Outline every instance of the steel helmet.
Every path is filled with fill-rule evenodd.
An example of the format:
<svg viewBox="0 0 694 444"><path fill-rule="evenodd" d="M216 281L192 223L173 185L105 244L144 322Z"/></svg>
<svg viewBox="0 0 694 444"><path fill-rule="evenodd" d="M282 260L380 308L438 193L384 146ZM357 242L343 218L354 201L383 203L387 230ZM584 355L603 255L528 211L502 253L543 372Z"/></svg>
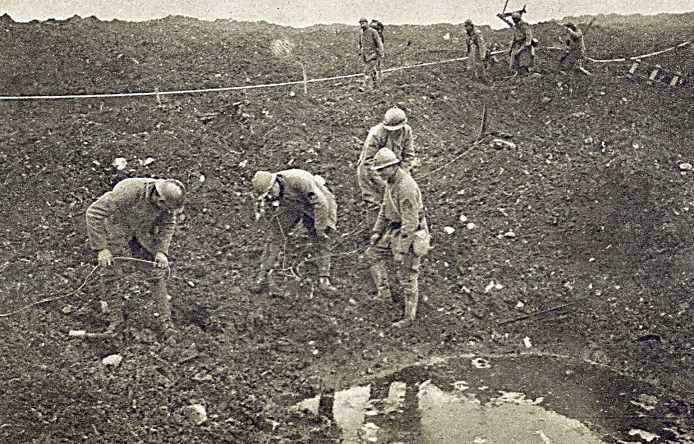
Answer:
<svg viewBox="0 0 694 444"><path fill-rule="evenodd" d="M162 180L155 181L155 188L160 197L164 200L166 207L174 210L182 208L184 206L185 194L185 187L182 182L174 179L166 179Z"/></svg>
<svg viewBox="0 0 694 444"><path fill-rule="evenodd" d="M513 12L511 16L512 19L515 20L520 20L521 18L521 14L518 12Z"/></svg>
<svg viewBox="0 0 694 444"><path fill-rule="evenodd" d="M400 161L392 150L384 147L379 150L374 157L374 161L371 170L376 171L396 164L400 163Z"/></svg>
<svg viewBox="0 0 694 444"><path fill-rule="evenodd" d="M472 20L468 18L468 19L465 20L464 25L467 26L473 26L473 24Z"/></svg>
<svg viewBox="0 0 694 444"><path fill-rule="evenodd" d="M364 17L362 17L359 19L359 23L363 23L364 22L368 23L368 19Z"/></svg>
<svg viewBox="0 0 694 444"><path fill-rule="evenodd" d="M276 180L277 175L266 171L257 171L254 176L252 180L252 186L255 193L260 196L263 196L269 192L274 184Z"/></svg>
<svg viewBox="0 0 694 444"><path fill-rule="evenodd" d="M407 118L405 112L401 109L397 107L392 107L386 112L383 120L383 124L384 128L388 130L393 131L397 130L403 127L407 122Z"/></svg>

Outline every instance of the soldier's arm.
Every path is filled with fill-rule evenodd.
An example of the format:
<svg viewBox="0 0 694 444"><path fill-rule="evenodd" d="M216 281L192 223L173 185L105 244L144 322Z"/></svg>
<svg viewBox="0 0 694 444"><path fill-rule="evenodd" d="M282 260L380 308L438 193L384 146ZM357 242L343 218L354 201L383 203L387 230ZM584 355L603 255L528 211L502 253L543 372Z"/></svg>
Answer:
<svg viewBox="0 0 694 444"><path fill-rule="evenodd" d="M400 215L401 221L400 234L401 240L397 244L398 253L406 254L409 250L414 238L414 234L417 230L419 222L418 211L414 197L408 193L408 194L400 198Z"/></svg>
<svg viewBox="0 0 694 444"><path fill-rule="evenodd" d="M168 256L169 249L175 229L176 221L176 217L174 211L166 211L161 215L157 225L159 229L158 234L156 237L154 246L157 251L154 253L162 252Z"/></svg>
<svg viewBox="0 0 694 444"><path fill-rule="evenodd" d="M378 150L383 146L381 141L374 132L373 130L370 130L365 141L363 146L362 153L359 163L364 163L368 165L372 164L373 159Z"/></svg>
<svg viewBox="0 0 694 444"><path fill-rule="evenodd" d="M416 155L413 142L412 131L410 127L406 125L403 141L403 147L401 163L403 167L408 170L408 171L412 169L415 159Z"/></svg>
<svg viewBox="0 0 694 444"><path fill-rule="evenodd" d="M106 228L107 219L120 209L120 203L117 194L111 191L101 196L98 200L91 204L88 208L85 215L86 219L87 230L90 246L93 250L98 251L108 248L108 236Z"/></svg>
<svg viewBox="0 0 694 444"><path fill-rule="evenodd" d="M525 46L530 46L532 43L533 36L531 27L526 23L524 26L525 42Z"/></svg>

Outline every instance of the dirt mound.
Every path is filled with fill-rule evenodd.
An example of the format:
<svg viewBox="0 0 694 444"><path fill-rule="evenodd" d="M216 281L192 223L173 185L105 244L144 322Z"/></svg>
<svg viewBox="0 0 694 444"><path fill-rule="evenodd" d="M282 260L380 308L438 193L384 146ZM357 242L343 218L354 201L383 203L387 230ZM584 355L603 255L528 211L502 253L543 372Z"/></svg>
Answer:
<svg viewBox="0 0 694 444"><path fill-rule="evenodd" d="M358 93L356 82L345 80L309 85L309 95L290 87L215 94L134 98L0 103L0 181L3 191L0 215L0 313L78 287L93 267L95 254L87 249L84 213L88 205L122 178L136 176L177 177L188 184L192 196L172 248L178 268L170 288L181 339L175 347L159 344L150 329L148 289L132 275L123 291L136 307L125 343L82 343L67 338L70 329L103 327L97 303L103 290L95 278L77 294L0 320L3 335L0 392L7 412L0 431L3 442L85 439L110 442L122 440L229 442L303 441L330 436L331 428L288 415L285 407L328 386L339 386L426 355L456 353L469 348L517 350L527 335L536 347L584 356L680 393L691 393L691 240L690 164L691 90L650 87L624 79L626 66L594 67L594 78L560 75L552 52L540 59L540 76L507 81L504 62L492 67L493 90L468 80L460 63L389 73L380 93ZM90 26L17 24L12 34L0 33L5 62L0 66L1 94L54 94L170 90L277 82L301 78L296 60L272 57L271 42L282 37L292 40L311 77L359 72L351 32L304 32L261 24L262 32L250 25L170 17L147 23L91 21ZM374 299L363 256L370 220L360 207L354 172L361 142L369 129L393 103L407 110L423 165L416 172L429 211L436 249L424 262L421 289L428 297L416 328L396 333L388 326L401 315L395 306ZM331 298L316 293L305 237L300 230L278 276L289 292L284 299L261 298L245 290L258 262L263 234L253 222L249 199L250 179L255 169L281 170L291 165L324 175L338 197L340 237L336 249L334 278L341 295ZM390 27L388 66L436 60L460 50L460 29L438 25L435 30L424 27ZM649 52L682 40L663 29L634 41L598 28L588 38L591 53L607 56L622 50ZM486 140L453 165L437 170L472 145L485 104L490 112L490 130L516 147L497 148ZM180 411L192 403L205 405L209 420L198 428L187 423ZM527 321L499 323L566 304L569 308ZM119 368L105 367L101 359L116 352L124 358ZM539 39L550 41L557 25L538 26ZM509 31L495 33L489 41L506 43ZM123 171L111 166L117 156L128 160Z"/></svg>

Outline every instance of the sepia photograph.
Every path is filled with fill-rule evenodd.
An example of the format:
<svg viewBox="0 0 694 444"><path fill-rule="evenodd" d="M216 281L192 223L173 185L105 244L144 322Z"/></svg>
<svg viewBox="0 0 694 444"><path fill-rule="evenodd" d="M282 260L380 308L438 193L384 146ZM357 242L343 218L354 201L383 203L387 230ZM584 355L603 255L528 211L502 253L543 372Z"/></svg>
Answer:
<svg viewBox="0 0 694 444"><path fill-rule="evenodd" d="M694 444L694 97L694 0L407 0L1 0L0 11L0 443L479 444Z"/></svg>

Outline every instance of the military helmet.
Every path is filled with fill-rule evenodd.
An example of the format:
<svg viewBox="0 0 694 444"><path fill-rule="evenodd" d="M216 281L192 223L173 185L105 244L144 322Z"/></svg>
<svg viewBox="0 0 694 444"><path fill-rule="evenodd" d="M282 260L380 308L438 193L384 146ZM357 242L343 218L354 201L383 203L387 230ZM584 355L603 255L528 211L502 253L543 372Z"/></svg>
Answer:
<svg viewBox="0 0 694 444"><path fill-rule="evenodd" d="M167 207L171 209L179 209L184 206L185 194L185 187L182 182L174 179L166 179L162 180L155 181L155 188L160 197L163 199Z"/></svg>
<svg viewBox="0 0 694 444"><path fill-rule="evenodd" d="M465 20L464 25L467 26L473 26L473 24L472 20L468 18L468 19Z"/></svg>
<svg viewBox="0 0 694 444"><path fill-rule="evenodd" d="M252 180L252 184L253 190L258 196L263 196L269 192L274 184L276 180L277 175L266 171L257 171L254 176Z"/></svg>
<svg viewBox="0 0 694 444"><path fill-rule="evenodd" d="M512 19L515 20L520 20L521 18L521 14L518 12L513 12L511 16Z"/></svg>
<svg viewBox="0 0 694 444"><path fill-rule="evenodd" d="M400 161L392 150L384 147L379 150L374 157L374 162L370 169L376 171L400 163Z"/></svg>
<svg viewBox="0 0 694 444"><path fill-rule="evenodd" d="M362 17L359 19L359 23L368 23L368 19L364 17Z"/></svg>
<svg viewBox="0 0 694 444"><path fill-rule="evenodd" d="M384 128L388 130L393 131L397 130L403 127L407 122L407 118L405 112L401 109L397 107L393 107L386 111L383 121Z"/></svg>

